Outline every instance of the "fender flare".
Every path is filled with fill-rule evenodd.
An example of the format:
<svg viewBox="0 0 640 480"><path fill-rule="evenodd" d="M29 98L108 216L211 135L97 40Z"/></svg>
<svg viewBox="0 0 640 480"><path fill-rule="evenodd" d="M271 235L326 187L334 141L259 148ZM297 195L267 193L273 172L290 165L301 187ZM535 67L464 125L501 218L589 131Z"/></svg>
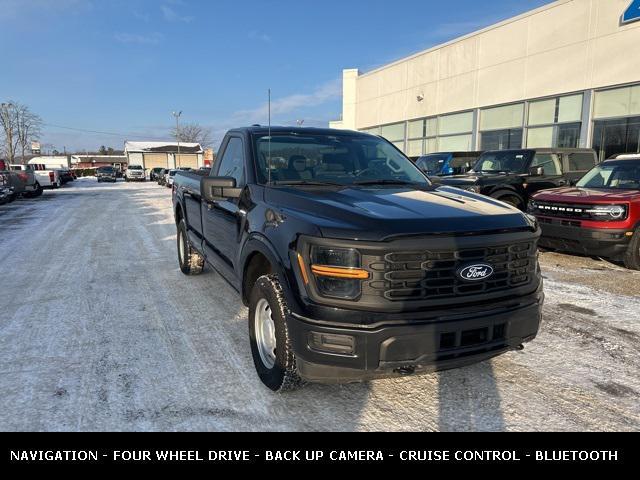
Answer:
<svg viewBox="0 0 640 480"><path fill-rule="evenodd" d="M278 275L287 303L290 307L296 306L298 303L291 287L289 275L287 275L286 266L289 262L289 259L282 259L273 245L265 236L254 233L248 238L243 247L240 256L238 276L240 281L241 295L244 301L248 297L250 292L244 292L245 277L247 268L247 261L249 257L255 253L260 253L266 258L274 269L273 273Z"/></svg>

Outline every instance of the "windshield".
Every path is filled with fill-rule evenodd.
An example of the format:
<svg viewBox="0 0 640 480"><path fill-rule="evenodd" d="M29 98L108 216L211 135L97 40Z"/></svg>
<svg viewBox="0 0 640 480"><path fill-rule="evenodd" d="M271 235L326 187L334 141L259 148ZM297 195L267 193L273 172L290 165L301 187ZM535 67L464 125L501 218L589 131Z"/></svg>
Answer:
<svg viewBox="0 0 640 480"><path fill-rule="evenodd" d="M100 167L98 170L98 172L105 173L113 173L114 170L113 167Z"/></svg>
<svg viewBox="0 0 640 480"><path fill-rule="evenodd" d="M577 183L577 187L584 188L599 189L640 189L640 160L625 160L621 161L609 161L597 166L590 171Z"/></svg>
<svg viewBox="0 0 640 480"><path fill-rule="evenodd" d="M277 185L326 184L342 186L353 185L400 185L407 184L429 186L430 183L414 164L389 143L383 139L372 136L322 135L306 134L302 135L290 133L274 135L271 140L266 136L255 136L259 182L265 184L270 180Z"/></svg>
<svg viewBox="0 0 640 480"><path fill-rule="evenodd" d="M525 173L528 166L534 153L533 151L499 151L495 152L489 152L482 154L473 168L473 172L480 173Z"/></svg>
<svg viewBox="0 0 640 480"><path fill-rule="evenodd" d="M132 165L128 167L130 170L142 170L142 166L136 165Z"/></svg>
<svg viewBox="0 0 640 480"><path fill-rule="evenodd" d="M441 173L445 162L449 158L449 154L436 154L420 157L416 163L419 168L425 172L430 175L435 175Z"/></svg>

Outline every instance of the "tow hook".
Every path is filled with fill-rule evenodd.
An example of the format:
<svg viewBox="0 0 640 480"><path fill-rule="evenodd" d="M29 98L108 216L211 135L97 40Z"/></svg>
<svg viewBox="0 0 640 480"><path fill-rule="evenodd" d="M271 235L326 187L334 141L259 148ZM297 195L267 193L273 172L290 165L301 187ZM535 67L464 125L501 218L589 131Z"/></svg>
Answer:
<svg viewBox="0 0 640 480"><path fill-rule="evenodd" d="M394 370L394 372L400 375L401 376L407 376L411 375L415 373L416 367L414 366L404 366Z"/></svg>
<svg viewBox="0 0 640 480"><path fill-rule="evenodd" d="M523 351L525 348L524 344L521 344L515 348L517 349L515 350L519 351Z"/></svg>

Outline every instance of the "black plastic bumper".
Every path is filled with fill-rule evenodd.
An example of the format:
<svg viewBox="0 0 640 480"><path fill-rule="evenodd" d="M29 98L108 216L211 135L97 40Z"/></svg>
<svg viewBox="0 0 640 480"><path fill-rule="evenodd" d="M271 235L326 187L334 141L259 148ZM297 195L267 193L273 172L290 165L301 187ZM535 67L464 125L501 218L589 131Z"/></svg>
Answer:
<svg viewBox="0 0 640 480"><path fill-rule="evenodd" d="M442 316L431 321L412 324L383 326L375 329L328 327L313 321L291 316L288 321L291 339L296 356L300 375L308 381L319 383L347 383L372 379L438 371L455 368L479 362L517 348L537 335L540 324L544 294L540 291L520 299L517 306L505 307L475 313L472 309L466 314L449 318ZM319 349L312 339L322 335L339 336L354 347L352 354L338 354Z"/></svg>
<svg viewBox="0 0 640 480"><path fill-rule="evenodd" d="M539 241L539 246L552 249L573 253L592 256L597 256L614 259L621 259L628 248L630 237L625 235L629 230L589 229L565 225L542 223L542 236Z"/></svg>

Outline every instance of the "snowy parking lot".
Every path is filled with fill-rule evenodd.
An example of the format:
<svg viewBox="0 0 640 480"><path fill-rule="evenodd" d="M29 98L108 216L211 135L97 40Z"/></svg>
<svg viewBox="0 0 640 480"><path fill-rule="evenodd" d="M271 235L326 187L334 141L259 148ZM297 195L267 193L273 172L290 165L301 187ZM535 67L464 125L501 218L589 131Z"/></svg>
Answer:
<svg viewBox="0 0 640 480"><path fill-rule="evenodd" d="M545 320L539 337L522 352L512 352L480 365L430 375L339 386L312 385L292 394L276 395L262 386L254 371L248 342L246 312L237 294L210 268L200 277L184 278L177 265L170 191L153 183L96 184L95 179L81 179L58 191L46 191L43 197L0 206L0 273L2 280L0 327L0 430L444 430L640 430L640 275L603 261L550 253L542 254L546 293Z"/></svg>

